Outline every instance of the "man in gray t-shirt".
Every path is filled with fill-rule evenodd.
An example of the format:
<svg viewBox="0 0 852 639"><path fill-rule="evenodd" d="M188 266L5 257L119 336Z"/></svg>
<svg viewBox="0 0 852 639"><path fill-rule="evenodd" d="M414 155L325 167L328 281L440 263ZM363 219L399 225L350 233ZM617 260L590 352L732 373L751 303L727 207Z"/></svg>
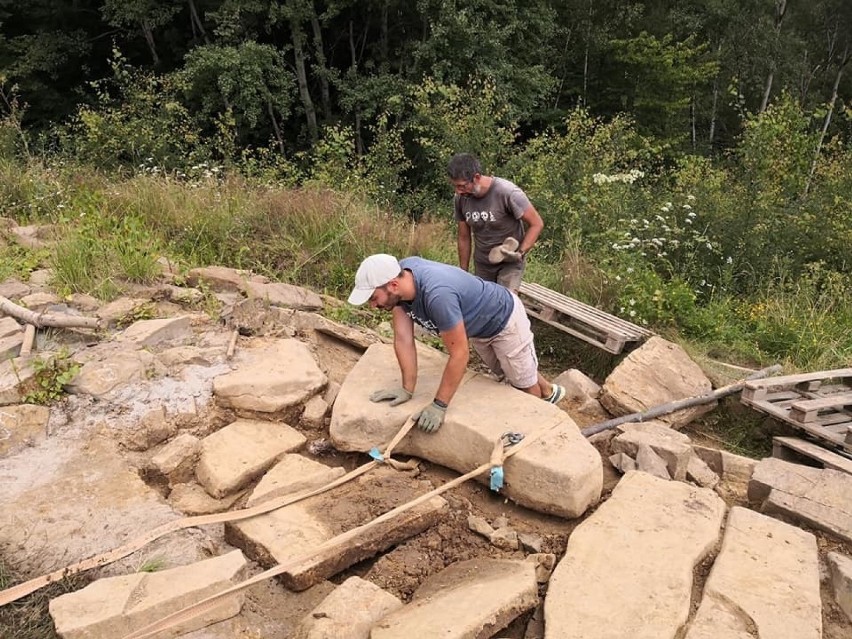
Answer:
<svg viewBox="0 0 852 639"><path fill-rule="evenodd" d="M468 270L471 253L471 235L475 243L474 260L474 273L487 281L497 282L515 292L519 289L525 263L525 256L535 243L544 226L541 217L524 192L512 182L498 177L482 175L479 160L471 154L463 153L454 156L448 165L448 173L455 190L454 215L458 225L457 243L458 247L459 265L463 270Z"/></svg>
<svg viewBox="0 0 852 639"><path fill-rule="evenodd" d="M391 311L394 334L394 348L401 373L401 386L378 390L369 397L373 401L389 401L394 406L412 399L417 379L417 359L413 327L415 322L441 337L449 355L434 401L413 416L419 428L430 433L440 427L449 403L460 385L467 367L470 343L492 372L507 379L516 388L555 404L565 396L565 389L544 379L539 372L530 324L522 303L515 294L504 287L469 274L456 267L416 257L410 257L398 261L392 255L378 254L364 259L356 274L355 286L349 298L351 304L359 305L369 302L371 306Z"/></svg>

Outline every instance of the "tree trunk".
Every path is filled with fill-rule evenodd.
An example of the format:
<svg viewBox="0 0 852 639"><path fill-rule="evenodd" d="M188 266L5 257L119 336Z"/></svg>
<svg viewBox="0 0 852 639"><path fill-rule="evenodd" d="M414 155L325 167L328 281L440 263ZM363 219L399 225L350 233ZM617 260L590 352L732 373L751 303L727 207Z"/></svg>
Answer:
<svg viewBox="0 0 852 639"><path fill-rule="evenodd" d="M708 133L709 150L712 151L715 139L715 133L717 118L717 114L719 90L719 85L720 71L714 79L711 109L709 135ZM721 41L717 48L717 57L721 58L722 44Z"/></svg>
<svg viewBox="0 0 852 639"><path fill-rule="evenodd" d="M320 22L312 4L311 24L313 33L315 52L317 63L320 69L319 76L321 91L321 99L323 107L323 113L324 119L328 120L332 115L332 106L329 86L327 61L324 52L324 42Z"/></svg>
<svg viewBox="0 0 852 639"><path fill-rule="evenodd" d="M146 20L142 20L140 23L146 42L147 43L152 56L154 66L158 66L160 61L157 53L152 30L149 24Z"/></svg>
<svg viewBox="0 0 852 639"><path fill-rule="evenodd" d="M775 0L775 10L774 45L770 61L770 70L767 77L763 96L759 110L760 113L764 112L768 106L774 79L774 75L777 65L777 51L780 38L781 27L786 13L787 0Z"/></svg>
<svg viewBox="0 0 852 639"><path fill-rule="evenodd" d="M362 156L364 151L362 135L361 134L361 121L359 105L356 103L354 108L355 126L355 136L356 152L358 156ZM351 57L351 68L353 75L357 74L357 59L354 36L354 23L350 19L349 24L349 41Z"/></svg>
<svg viewBox="0 0 852 639"><path fill-rule="evenodd" d="M308 87L304 51L304 46L303 35L300 26L294 17L290 21L293 44L296 72L299 91L306 117L309 134L312 141L316 142L318 139L318 129L315 108Z"/></svg>
<svg viewBox="0 0 852 639"><path fill-rule="evenodd" d="M195 34L196 28L201 35L206 45L210 43L210 42L199 16L197 10L194 0L187 0L190 12L191 23L193 30L193 34Z"/></svg>
<svg viewBox="0 0 852 639"><path fill-rule="evenodd" d="M831 121L839 91L839 87L844 69L850 60L849 49L848 44L839 65L834 84L832 94L824 120L814 157L804 191L804 196L809 193L821 152L821 149Z"/></svg>
<svg viewBox="0 0 852 639"><path fill-rule="evenodd" d="M278 143L281 154L284 155L285 151L282 135L278 123L271 100L267 96L267 108L271 121L276 139Z"/></svg>

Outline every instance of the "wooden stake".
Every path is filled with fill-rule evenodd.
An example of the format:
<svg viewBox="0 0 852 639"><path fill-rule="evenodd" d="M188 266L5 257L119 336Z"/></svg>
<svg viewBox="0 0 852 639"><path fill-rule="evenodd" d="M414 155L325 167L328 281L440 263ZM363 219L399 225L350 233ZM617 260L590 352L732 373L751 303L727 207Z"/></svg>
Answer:
<svg viewBox="0 0 852 639"><path fill-rule="evenodd" d="M24 338L20 353L20 357L29 356L32 350L36 333L35 325L27 324L25 328Z"/></svg>

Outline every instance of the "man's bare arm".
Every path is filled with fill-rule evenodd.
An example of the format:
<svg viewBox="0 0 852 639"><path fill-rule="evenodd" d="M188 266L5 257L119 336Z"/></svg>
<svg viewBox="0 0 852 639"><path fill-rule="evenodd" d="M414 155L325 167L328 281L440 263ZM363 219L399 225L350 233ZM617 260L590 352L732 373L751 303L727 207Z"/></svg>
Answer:
<svg viewBox="0 0 852 639"><path fill-rule="evenodd" d="M543 220L537 211L534 206L530 205L526 210L520 219L524 222L527 226L523 240L517 251L524 254L532 248L544 227Z"/></svg>
<svg viewBox="0 0 852 639"><path fill-rule="evenodd" d="M468 272L471 253L471 230L469 225L463 221L459 221L457 232L457 243L459 262L459 267Z"/></svg>
<svg viewBox="0 0 852 639"><path fill-rule="evenodd" d="M456 392L465 374L469 358L469 347L464 322L460 321L455 327L439 334L449 354L449 359L445 367L441 381L435 399L448 404Z"/></svg>
<svg viewBox="0 0 852 639"><path fill-rule="evenodd" d="M417 356L414 335L413 321L402 308L397 306L392 309L392 324L394 332L394 349L401 373L403 388L411 393L415 391L417 376Z"/></svg>

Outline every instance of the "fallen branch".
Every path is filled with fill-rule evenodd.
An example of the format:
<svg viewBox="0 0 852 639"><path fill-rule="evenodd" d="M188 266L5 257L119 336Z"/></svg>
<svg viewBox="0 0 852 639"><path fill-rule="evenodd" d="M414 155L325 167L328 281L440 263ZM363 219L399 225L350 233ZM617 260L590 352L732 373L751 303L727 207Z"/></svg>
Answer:
<svg viewBox="0 0 852 639"><path fill-rule="evenodd" d="M12 302L7 298L0 296L0 312L32 325L37 328L51 327L62 328L78 327L95 329L100 327L100 320L96 318L40 313L27 309Z"/></svg>
<svg viewBox="0 0 852 639"><path fill-rule="evenodd" d="M634 413L589 426L581 430L582 435L588 437L616 427L625 423L640 422L656 418L686 408L709 403L742 390L746 381L764 378L780 371L781 365L774 365L758 371L739 381L723 387L705 395L679 400L655 407L643 412Z"/></svg>

